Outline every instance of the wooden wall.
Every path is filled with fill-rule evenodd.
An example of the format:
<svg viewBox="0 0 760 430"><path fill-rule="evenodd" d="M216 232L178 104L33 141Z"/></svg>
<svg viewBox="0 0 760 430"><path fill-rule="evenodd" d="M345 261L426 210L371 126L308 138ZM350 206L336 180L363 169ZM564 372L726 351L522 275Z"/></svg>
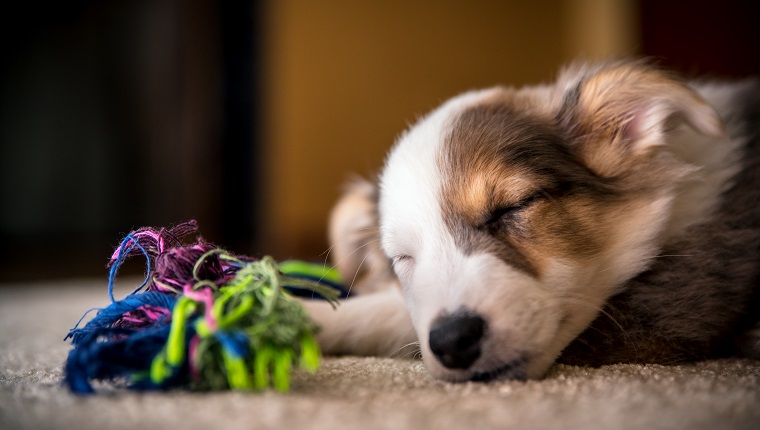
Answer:
<svg viewBox="0 0 760 430"><path fill-rule="evenodd" d="M276 257L317 258L326 248L327 213L350 174L375 175L394 140L414 119L460 91L500 84L519 85L551 80L560 64L580 54L590 57L636 53L638 47L637 0L509 0L505 1L417 0L266 0L255 2L204 0L115 0L107 2L45 0L9 3L0 30L5 63L0 73L0 283L19 279L103 275L106 257L125 232L144 225L163 226L197 218L205 239L244 254L272 254Z"/></svg>
<svg viewBox="0 0 760 430"><path fill-rule="evenodd" d="M315 258L326 249L325 228L330 207L339 194L341 185L352 172L371 177L379 170L385 153L399 134L416 118L446 99L465 90L501 84L520 85L551 80L562 63L577 56L595 57L636 53L638 47L636 3L632 0L459 1L455 0L415 1L277 0L269 3L264 34L265 93L262 158L266 173L257 198L262 214L259 234L261 251L280 257Z"/></svg>

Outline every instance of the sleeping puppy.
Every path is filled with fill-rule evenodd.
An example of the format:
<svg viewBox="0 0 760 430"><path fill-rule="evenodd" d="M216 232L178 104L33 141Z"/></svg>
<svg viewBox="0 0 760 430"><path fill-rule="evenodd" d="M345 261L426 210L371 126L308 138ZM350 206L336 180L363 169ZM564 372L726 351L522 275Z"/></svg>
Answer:
<svg viewBox="0 0 760 430"><path fill-rule="evenodd" d="M760 150L760 85L756 80L731 83L685 82L643 61L619 61L600 64L576 64L562 71L556 83L519 89L502 87L464 93L443 104L403 134L391 150L377 184L359 181L351 185L333 212L330 231L334 262L352 286L352 296L334 312L326 303L308 302L309 312L322 327L319 340L326 353L393 354L416 341L431 375L449 381L540 378L554 362L593 366L621 362L671 363L732 355L760 358Z"/></svg>

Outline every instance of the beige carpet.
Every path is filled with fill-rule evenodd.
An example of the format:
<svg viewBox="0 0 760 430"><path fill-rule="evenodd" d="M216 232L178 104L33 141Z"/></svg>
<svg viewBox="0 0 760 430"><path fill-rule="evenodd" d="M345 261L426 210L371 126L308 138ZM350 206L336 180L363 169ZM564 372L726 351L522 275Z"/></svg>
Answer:
<svg viewBox="0 0 760 430"><path fill-rule="evenodd" d="M61 339L86 309L108 303L102 281L69 282L0 286L0 429L221 429L446 429L626 429L760 429L760 363L735 360L715 361L669 367L661 366L617 365L596 369L556 366L543 381L451 384L431 380L418 360L344 357L328 359L316 375L298 374L291 394L225 392L208 394L183 392L135 393L105 389L98 395L81 399L60 387L61 366L70 347Z"/></svg>

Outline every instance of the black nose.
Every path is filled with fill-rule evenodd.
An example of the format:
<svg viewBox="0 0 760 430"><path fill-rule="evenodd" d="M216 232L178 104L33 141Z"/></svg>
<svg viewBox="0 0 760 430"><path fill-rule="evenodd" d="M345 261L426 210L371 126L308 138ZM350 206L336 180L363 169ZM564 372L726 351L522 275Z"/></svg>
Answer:
<svg viewBox="0 0 760 430"><path fill-rule="evenodd" d="M434 322L429 335L429 345L432 351L441 364L448 368L457 369L466 369L481 355L481 343L486 327L486 322L479 316L469 313L457 313L439 318Z"/></svg>

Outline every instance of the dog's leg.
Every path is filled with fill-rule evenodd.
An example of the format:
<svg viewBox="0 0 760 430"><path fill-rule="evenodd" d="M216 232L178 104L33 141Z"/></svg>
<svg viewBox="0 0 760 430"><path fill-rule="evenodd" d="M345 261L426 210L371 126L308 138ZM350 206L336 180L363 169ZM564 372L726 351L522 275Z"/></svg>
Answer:
<svg viewBox="0 0 760 430"><path fill-rule="evenodd" d="M356 296L342 301L336 310L326 301L313 300L304 301L304 305L312 318L321 328L317 338L321 348L327 354L340 354L394 356L405 356L412 355L418 350L417 337L401 294L398 288L392 287L379 292Z"/></svg>
<svg viewBox="0 0 760 430"><path fill-rule="evenodd" d="M326 354L389 355L407 356L415 354L418 348L416 336L395 276L386 257L380 248L378 224L376 184L357 178L348 185L342 197L333 209L330 219L329 235L332 246L331 257L349 289L349 298L342 302L336 311L325 301L307 301L305 305L312 318L322 327L317 339Z"/></svg>
<svg viewBox="0 0 760 430"><path fill-rule="evenodd" d="M377 185L357 177L347 185L344 193L331 212L329 227L329 239L332 246L330 256L345 282L350 288L351 295L373 293L397 284L390 264L380 247L377 206Z"/></svg>

